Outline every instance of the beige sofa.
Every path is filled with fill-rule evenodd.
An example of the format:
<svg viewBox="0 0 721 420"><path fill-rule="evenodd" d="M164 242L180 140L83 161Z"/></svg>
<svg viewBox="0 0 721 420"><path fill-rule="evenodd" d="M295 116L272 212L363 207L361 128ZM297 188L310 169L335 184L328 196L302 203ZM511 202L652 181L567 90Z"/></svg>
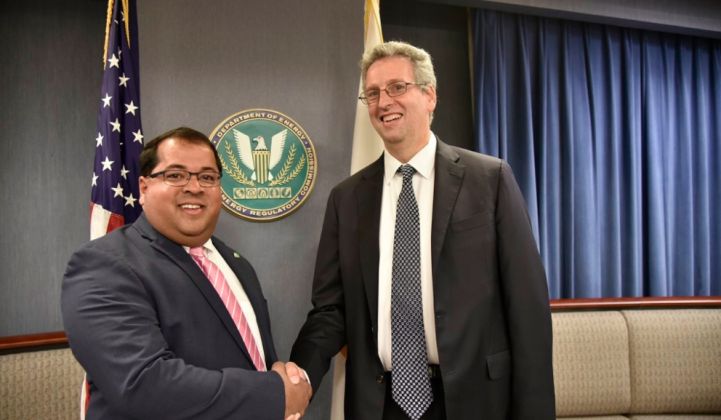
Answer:
<svg viewBox="0 0 721 420"><path fill-rule="evenodd" d="M721 298L702 299L631 299L554 302L553 324L554 344L554 367L557 413L560 419L651 419L655 420L676 419L721 419Z"/></svg>
<svg viewBox="0 0 721 420"><path fill-rule="evenodd" d="M68 420L77 420L79 416L80 389L83 377L83 371L72 355L63 333L50 333L19 337L6 337L0 340L0 420L33 420L37 419Z"/></svg>
<svg viewBox="0 0 721 420"><path fill-rule="evenodd" d="M687 299L616 299L553 301L554 367L557 413L562 419L644 419L649 420L682 419L721 419L721 298ZM33 336L0 339L0 420L55 419L77 420L79 411L79 395L83 372L73 357L61 332Z"/></svg>

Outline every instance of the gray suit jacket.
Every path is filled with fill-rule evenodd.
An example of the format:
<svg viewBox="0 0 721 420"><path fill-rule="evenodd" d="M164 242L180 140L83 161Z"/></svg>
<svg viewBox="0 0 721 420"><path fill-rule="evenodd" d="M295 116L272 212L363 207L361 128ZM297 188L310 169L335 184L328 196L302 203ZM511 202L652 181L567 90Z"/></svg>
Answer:
<svg viewBox="0 0 721 420"><path fill-rule="evenodd" d="M555 419L555 408L552 368L552 344L551 323L545 275L531 229L522 195L507 164L496 158L449 146L440 141L437 145L431 245L436 331L447 416L449 420ZM291 359L307 370L313 386L317 388L333 356L348 343L345 404L346 419L378 420L382 418L386 385L377 349L379 226L383 176L382 158L335 187L329 199L317 257L312 299L313 307L293 347Z"/></svg>
<svg viewBox="0 0 721 420"><path fill-rule="evenodd" d="M282 419L284 412L284 387L279 374L255 371L247 350L223 303L200 269L182 247L161 235L141 216L138 220L84 246L70 258L62 286L62 310L65 329L74 355L86 371L90 387L90 402L87 419ZM248 262L214 237L213 243L240 280L253 306L262 338L268 367L277 359L272 339L266 302L254 270Z"/></svg>

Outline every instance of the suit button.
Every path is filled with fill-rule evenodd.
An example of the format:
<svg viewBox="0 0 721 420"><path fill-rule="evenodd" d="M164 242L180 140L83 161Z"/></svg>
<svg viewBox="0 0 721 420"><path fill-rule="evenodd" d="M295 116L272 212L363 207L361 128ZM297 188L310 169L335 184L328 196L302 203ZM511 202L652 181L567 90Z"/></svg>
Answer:
<svg viewBox="0 0 721 420"><path fill-rule="evenodd" d="M380 384L384 383L384 376L383 374L379 374L376 379L376 381L379 385Z"/></svg>

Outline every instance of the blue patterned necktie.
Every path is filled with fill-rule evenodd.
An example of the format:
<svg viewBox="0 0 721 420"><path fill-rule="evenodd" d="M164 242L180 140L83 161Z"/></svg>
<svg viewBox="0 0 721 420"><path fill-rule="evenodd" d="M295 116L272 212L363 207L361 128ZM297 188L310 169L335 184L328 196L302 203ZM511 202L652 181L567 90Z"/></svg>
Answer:
<svg viewBox="0 0 721 420"><path fill-rule="evenodd" d="M412 179L415 169L409 165L402 165L398 170L403 176L403 182L397 205L392 270L391 317L392 343L392 397L410 419L417 420L424 414L433 401L433 395L428 374L428 365L423 316L420 263L420 234L419 211L412 185Z"/></svg>

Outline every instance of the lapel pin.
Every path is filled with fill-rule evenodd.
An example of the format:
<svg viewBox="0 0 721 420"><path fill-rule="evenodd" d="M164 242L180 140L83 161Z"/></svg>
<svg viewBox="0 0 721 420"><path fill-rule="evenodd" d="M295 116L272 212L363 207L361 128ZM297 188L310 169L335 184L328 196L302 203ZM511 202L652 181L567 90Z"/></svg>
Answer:
<svg viewBox="0 0 721 420"><path fill-rule="evenodd" d="M240 255L236 252L233 253L233 254L236 259L239 259L240 257Z"/></svg>

